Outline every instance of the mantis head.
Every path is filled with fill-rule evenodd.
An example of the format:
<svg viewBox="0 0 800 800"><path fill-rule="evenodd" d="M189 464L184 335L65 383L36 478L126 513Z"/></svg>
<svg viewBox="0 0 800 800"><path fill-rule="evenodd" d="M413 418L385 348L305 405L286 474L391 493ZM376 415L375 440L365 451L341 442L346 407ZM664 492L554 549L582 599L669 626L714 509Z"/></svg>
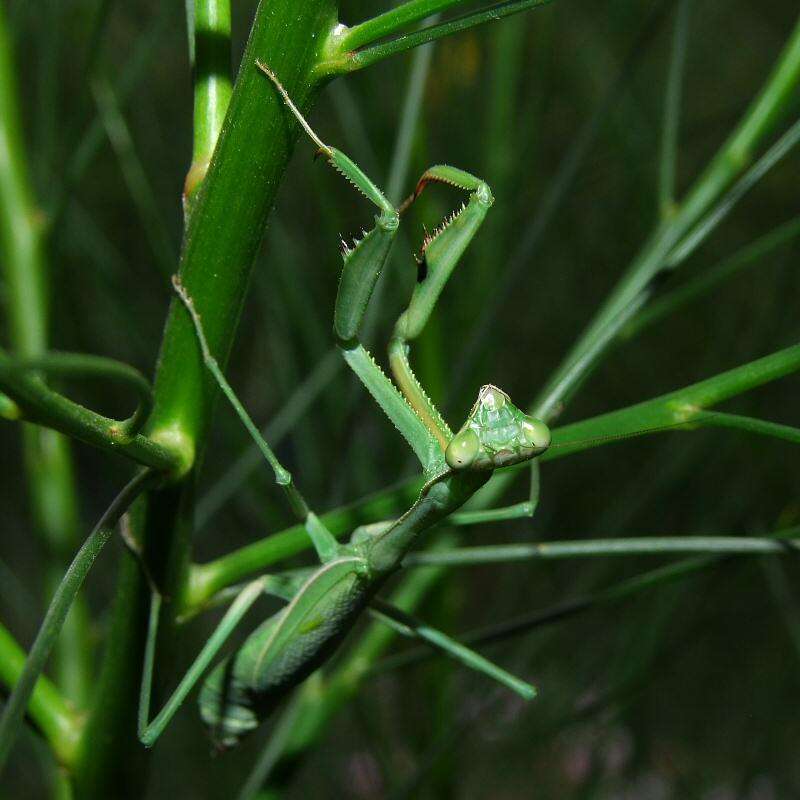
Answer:
<svg viewBox="0 0 800 800"><path fill-rule="evenodd" d="M489 470L522 462L538 456L549 447L551 440L550 430L544 422L526 414L516 407L505 392L492 385L485 385L481 389L477 400L460 431L456 434L447 447L445 457L448 464L453 470Z"/></svg>

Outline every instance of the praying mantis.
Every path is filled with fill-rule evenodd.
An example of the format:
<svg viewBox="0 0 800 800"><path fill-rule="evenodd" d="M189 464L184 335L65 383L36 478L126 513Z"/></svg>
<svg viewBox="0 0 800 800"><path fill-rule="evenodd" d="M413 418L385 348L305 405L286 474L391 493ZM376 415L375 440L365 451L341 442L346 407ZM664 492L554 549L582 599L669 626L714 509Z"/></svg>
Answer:
<svg viewBox="0 0 800 800"><path fill-rule="evenodd" d="M161 596L154 588L140 694L139 737L147 747L154 743L254 602L266 592L288 603L253 631L239 649L216 665L205 680L199 696L200 713L217 747L228 748L257 727L285 696L331 656L366 609L402 633L420 638L530 700L537 690L461 644L379 599L378 593L422 534L457 510L487 482L495 469L531 460L549 448L551 437L547 424L520 411L505 392L492 385L483 386L464 424L454 435L416 377L409 362L410 345L423 330L447 282L494 201L487 183L457 168L441 165L429 168L420 179L412 196L397 210L351 158L320 140L268 66L255 62L329 164L378 209L374 227L342 251L344 261L334 312L334 334L343 358L413 450L422 467L425 483L416 502L398 519L357 528L346 544L340 544L307 504L293 480L259 432L222 373L206 342L201 320L188 293L176 277L172 282L193 324L204 363L262 451L298 519L303 523L320 563L318 567L258 578L247 585L238 595L162 710L149 722L150 697ZM396 384L388 378L359 340L360 326L399 227L402 212L433 182L468 193L468 200L432 233L426 234L420 254L418 280L407 308L397 320L389 345L389 362Z"/></svg>

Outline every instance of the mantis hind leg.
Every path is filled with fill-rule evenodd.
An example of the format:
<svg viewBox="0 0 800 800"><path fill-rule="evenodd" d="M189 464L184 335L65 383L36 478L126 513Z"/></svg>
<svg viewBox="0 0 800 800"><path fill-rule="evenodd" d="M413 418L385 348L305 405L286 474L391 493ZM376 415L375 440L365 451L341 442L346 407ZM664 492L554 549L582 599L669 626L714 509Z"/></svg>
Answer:
<svg viewBox="0 0 800 800"><path fill-rule="evenodd" d="M152 721L148 722L151 696L155 650L162 599L158 592L152 592L151 604L140 694L138 717L138 737L146 747L151 747L159 737L188 695L249 609L264 592L264 581L259 579L247 585L232 604L165 705Z"/></svg>
<svg viewBox="0 0 800 800"><path fill-rule="evenodd" d="M456 660L460 663L493 679L510 689L526 700L534 699L537 692L533 685L516 677L463 644L392 605L376 598L371 602L373 615L402 635L421 640Z"/></svg>

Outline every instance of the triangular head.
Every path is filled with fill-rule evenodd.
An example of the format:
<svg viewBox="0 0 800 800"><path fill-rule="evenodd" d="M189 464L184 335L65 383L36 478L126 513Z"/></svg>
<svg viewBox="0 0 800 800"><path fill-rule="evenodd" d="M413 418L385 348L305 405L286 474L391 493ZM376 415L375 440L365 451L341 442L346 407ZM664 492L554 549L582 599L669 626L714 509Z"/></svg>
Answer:
<svg viewBox="0 0 800 800"><path fill-rule="evenodd" d="M526 414L514 405L507 394L493 385L485 385L481 389L477 400L461 429L449 443L445 455L448 465L454 470L474 469L488 471L529 460L543 453L550 446L551 436L548 426L541 420Z"/></svg>

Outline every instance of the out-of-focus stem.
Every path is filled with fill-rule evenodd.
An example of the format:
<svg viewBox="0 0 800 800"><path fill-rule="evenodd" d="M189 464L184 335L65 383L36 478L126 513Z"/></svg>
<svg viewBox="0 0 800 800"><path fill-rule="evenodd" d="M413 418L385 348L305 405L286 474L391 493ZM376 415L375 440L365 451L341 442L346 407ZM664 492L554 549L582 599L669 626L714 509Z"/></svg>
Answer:
<svg viewBox="0 0 800 800"><path fill-rule="evenodd" d="M4 7L0 7L0 257L7 290L8 337L15 353L25 358L40 356L47 348L48 308L48 281L41 218L33 196L25 151L11 41L6 25ZM22 432L26 477L35 529L48 546L50 560L46 590L49 594L69 559L78 532L78 512L72 461L67 440L54 431L26 425ZM80 601L68 620L56 654L57 682L68 697L80 705L87 701L89 689L90 650L87 609Z"/></svg>
<svg viewBox="0 0 800 800"><path fill-rule="evenodd" d="M30 697L27 709L28 714L50 744L59 763L69 763L73 755L78 738L80 727L74 713L69 707L64 698L51 681L42 675L38 680ZM26 659L26 654L6 629L0 623L0 682L10 689L14 687L22 674Z"/></svg>
<svg viewBox="0 0 800 800"><path fill-rule="evenodd" d="M194 81L194 132L192 162L186 178L184 190L184 202L189 203L206 175L217 140L223 124L232 93L231 62L231 21L230 0L194 0L193 13L189 15L193 77Z"/></svg>

